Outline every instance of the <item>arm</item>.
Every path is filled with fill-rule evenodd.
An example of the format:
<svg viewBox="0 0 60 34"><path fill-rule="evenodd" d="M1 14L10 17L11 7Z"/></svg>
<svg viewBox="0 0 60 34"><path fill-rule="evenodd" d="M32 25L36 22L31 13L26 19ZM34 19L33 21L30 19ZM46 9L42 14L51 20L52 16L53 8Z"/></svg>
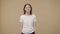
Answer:
<svg viewBox="0 0 60 34"><path fill-rule="evenodd" d="M33 25L35 33L36 34L36 23L33 23Z"/></svg>
<svg viewBox="0 0 60 34"><path fill-rule="evenodd" d="M36 20L37 22L36 17L34 14L34 20L33 27L34 25L35 34L37 34L36 31Z"/></svg>
<svg viewBox="0 0 60 34"><path fill-rule="evenodd" d="M23 24L23 20L21 15L20 17L20 21L19 19L20 23L19 22L20 25L20 34L22 32Z"/></svg>
<svg viewBox="0 0 60 34"><path fill-rule="evenodd" d="M20 30L22 33L23 24L24 23L20 23Z"/></svg>

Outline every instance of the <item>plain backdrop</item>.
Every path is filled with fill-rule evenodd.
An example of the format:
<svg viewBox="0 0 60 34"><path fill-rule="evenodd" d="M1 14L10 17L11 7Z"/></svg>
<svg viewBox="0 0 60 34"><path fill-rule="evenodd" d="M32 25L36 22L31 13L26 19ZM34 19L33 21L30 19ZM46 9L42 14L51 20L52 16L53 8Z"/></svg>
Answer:
<svg viewBox="0 0 60 34"><path fill-rule="evenodd" d="M60 34L60 0L28 0L28 4L29 2L32 6L33 10L33 14L35 14L37 16L36 29L37 34ZM19 18L23 13L23 9L25 2L26 4L25 0L0 0L0 34L20 34L21 30L19 29L21 29L21 25L19 25Z"/></svg>

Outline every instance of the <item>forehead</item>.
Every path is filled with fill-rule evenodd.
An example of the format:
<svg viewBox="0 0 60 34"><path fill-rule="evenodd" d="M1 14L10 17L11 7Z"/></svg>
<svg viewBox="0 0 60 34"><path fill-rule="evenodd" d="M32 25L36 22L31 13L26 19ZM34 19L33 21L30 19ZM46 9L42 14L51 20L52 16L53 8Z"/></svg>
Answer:
<svg viewBox="0 0 60 34"><path fill-rule="evenodd" d="M30 5L26 5L26 7L30 7Z"/></svg>

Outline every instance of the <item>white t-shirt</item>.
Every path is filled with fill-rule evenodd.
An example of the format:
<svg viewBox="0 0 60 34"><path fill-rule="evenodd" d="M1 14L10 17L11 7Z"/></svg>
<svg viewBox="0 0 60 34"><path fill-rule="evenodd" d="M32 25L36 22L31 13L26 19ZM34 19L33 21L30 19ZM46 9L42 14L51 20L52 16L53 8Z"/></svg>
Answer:
<svg viewBox="0 0 60 34"><path fill-rule="evenodd" d="M23 27L22 32L25 33L30 33L34 32L33 22L34 24L36 21L36 16L32 14L33 15L21 15L20 18L20 23L23 23Z"/></svg>

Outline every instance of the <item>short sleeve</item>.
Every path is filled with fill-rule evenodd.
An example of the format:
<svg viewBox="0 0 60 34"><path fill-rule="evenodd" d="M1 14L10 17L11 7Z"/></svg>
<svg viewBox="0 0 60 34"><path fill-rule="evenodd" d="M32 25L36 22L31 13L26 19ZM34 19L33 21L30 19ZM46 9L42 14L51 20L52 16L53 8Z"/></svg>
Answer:
<svg viewBox="0 0 60 34"><path fill-rule="evenodd" d="M20 18L19 22L22 23L23 21L23 17L21 15Z"/></svg>
<svg viewBox="0 0 60 34"><path fill-rule="evenodd" d="M34 22L38 21L36 20L36 16L34 14Z"/></svg>

